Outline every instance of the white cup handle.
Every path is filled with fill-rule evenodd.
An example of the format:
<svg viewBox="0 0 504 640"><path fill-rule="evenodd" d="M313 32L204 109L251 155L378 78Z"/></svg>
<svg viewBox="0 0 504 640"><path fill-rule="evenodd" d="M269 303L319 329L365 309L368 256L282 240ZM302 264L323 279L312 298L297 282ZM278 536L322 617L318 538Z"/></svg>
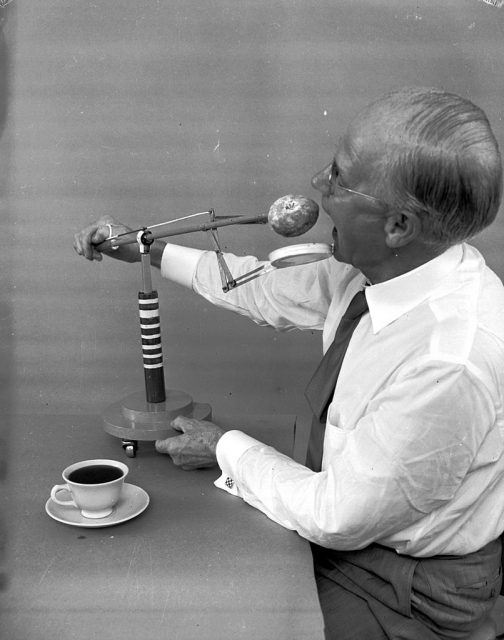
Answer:
<svg viewBox="0 0 504 640"><path fill-rule="evenodd" d="M51 499L56 503L63 506L72 506L77 507L77 505L71 497L69 500L62 500L56 497L56 495L59 491L66 490L70 492L69 486L66 484L59 484L61 485L56 485L52 487L51 494Z"/></svg>

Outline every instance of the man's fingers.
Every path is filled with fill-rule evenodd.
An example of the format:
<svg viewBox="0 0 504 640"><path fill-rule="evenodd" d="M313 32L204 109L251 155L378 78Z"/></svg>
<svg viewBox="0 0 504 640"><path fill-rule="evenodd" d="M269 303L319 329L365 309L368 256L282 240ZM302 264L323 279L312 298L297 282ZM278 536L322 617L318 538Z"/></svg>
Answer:
<svg viewBox="0 0 504 640"><path fill-rule="evenodd" d="M171 423L171 427L175 430L181 432L185 432L185 428L184 430L186 418L182 416L178 416L172 420Z"/></svg>
<svg viewBox="0 0 504 640"><path fill-rule="evenodd" d="M101 254L94 249L94 245L98 244L106 238L108 234L107 228L101 228L95 225L93 225L80 232L75 234L73 246L77 254L83 256L88 260L101 259Z"/></svg>
<svg viewBox="0 0 504 640"><path fill-rule="evenodd" d="M95 249L95 245L98 245L109 237L109 229L108 224L112 224L121 231L124 225L115 223L114 219L110 216L105 215L79 232L74 235L74 241L73 245L76 253L90 260L102 260L102 254Z"/></svg>
<svg viewBox="0 0 504 640"><path fill-rule="evenodd" d="M169 455L175 465L179 466L185 470L191 470L201 468L216 466L216 459L214 451L215 446L212 442L215 437L213 434L209 436L207 433L195 431L197 435L184 433L178 436L171 437L161 440L157 440L155 443L156 450L160 453Z"/></svg>
<svg viewBox="0 0 504 640"><path fill-rule="evenodd" d="M208 427L208 422L198 420L193 418L189 418L184 416L178 416L172 420L171 425L174 430L179 431L183 433L193 433L197 431L200 431Z"/></svg>
<svg viewBox="0 0 504 640"><path fill-rule="evenodd" d="M155 447L158 452L170 455L177 455L181 450L187 442L188 437L184 435L180 435L182 436L171 437L161 440L157 440L155 443Z"/></svg>
<svg viewBox="0 0 504 640"><path fill-rule="evenodd" d="M169 455L175 465L180 467L184 470L192 470L200 468L215 466L216 462L214 458L203 452L200 452L192 437L186 434L159 440L155 442L155 448L160 453Z"/></svg>

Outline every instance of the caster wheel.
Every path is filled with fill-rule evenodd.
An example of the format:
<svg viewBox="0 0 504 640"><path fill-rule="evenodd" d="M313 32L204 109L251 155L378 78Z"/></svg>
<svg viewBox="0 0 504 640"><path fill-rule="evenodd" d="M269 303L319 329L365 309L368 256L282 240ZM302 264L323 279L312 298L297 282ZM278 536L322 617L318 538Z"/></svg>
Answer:
<svg viewBox="0 0 504 640"><path fill-rule="evenodd" d="M131 445L126 445L124 448L127 457L133 458L136 456L136 452L135 448Z"/></svg>
<svg viewBox="0 0 504 640"><path fill-rule="evenodd" d="M127 457L133 458L136 456L136 452L138 448L138 444L134 441L123 441L122 445L124 450Z"/></svg>

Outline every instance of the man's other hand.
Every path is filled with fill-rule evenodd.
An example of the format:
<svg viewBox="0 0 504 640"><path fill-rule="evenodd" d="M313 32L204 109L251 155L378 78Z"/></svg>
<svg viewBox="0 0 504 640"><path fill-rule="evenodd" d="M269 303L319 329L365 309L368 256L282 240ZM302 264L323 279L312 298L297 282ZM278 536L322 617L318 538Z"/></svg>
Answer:
<svg viewBox="0 0 504 640"><path fill-rule="evenodd" d="M171 426L177 431L181 431L182 435L156 441L155 445L158 452L168 454L176 465L185 470L212 467L217 464L216 455L216 447L217 443L224 432L221 428L209 421L199 420L182 416L179 416L172 421Z"/></svg>

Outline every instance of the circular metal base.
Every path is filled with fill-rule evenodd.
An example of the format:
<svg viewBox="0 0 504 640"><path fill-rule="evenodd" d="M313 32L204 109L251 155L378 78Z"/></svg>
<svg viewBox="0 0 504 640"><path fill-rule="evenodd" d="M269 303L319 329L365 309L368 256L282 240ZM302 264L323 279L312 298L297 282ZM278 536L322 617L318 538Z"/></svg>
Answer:
<svg viewBox="0 0 504 640"><path fill-rule="evenodd" d="M201 403L195 403L187 393L174 390L166 390L166 401L159 403L148 403L140 392L132 394L121 401L107 407L103 414L104 428L106 432L127 441L149 441L167 438L180 434L169 425L176 416L181 415L201 420L211 419L212 413L210 405Z"/></svg>

